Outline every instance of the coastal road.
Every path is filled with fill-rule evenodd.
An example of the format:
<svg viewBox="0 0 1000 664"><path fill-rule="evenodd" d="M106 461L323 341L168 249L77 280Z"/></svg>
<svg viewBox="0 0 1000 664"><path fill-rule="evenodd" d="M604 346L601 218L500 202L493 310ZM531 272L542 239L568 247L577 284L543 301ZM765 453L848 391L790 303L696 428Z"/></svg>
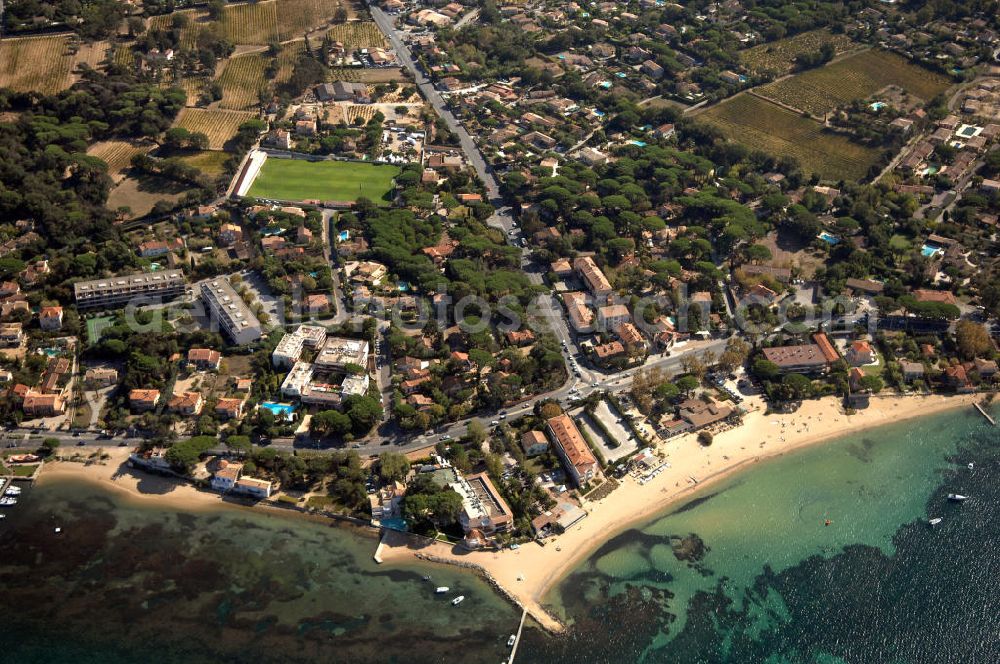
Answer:
<svg viewBox="0 0 1000 664"><path fill-rule="evenodd" d="M506 408L497 414L472 417L442 426L433 432L409 438L392 439L384 438L377 441L366 442L354 449L362 455L376 455L388 450L406 452L429 446L443 440L462 438L466 433L470 423L476 421L488 430L502 421L515 419L533 411L536 404L544 400L555 400L565 405L571 401L584 399L596 391L621 392L630 389L633 376L638 370L658 367L669 373L681 372L683 360L690 356L701 357L708 353L720 354L724 349L727 339L714 339L709 341L689 342L681 352L655 359L640 367L586 381L571 374L569 380L556 390L535 396Z"/></svg>

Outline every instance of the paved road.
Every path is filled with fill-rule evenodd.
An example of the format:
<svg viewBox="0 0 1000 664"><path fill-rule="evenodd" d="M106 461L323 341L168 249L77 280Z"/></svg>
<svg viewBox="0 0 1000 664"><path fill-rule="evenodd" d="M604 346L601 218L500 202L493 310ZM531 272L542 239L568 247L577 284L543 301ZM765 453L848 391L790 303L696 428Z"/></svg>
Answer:
<svg viewBox="0 0 1000 664"><path fill-rule="evenodd" d="M726 339L715 339L701 342L689 342L681 352L652 359L641 367L602 377L596 371L586 379L572 375L561 387L553 391L535 396L502 410L499 414L472 417L440 427L432 433L409 438L400 437L395 439L383 438L376 442L366 442L355 449L361 454L376 455L388 449L405 452L421 448L449 438L456 439L466 434L469 424L475 420L488 429L503 420L516 418L531 412L539 401L551 399L565 404L572 400L585 398L595 391L622 392L630 389L633 376L637 370L658 367L669 373L679 372L684 358L690 356L700 357L709 352L719 355L725 347Z"/></svg>
<svg viewBox="0 0 1000 664"><path fill-rule="evenodd" d="M370 6L370 10L376 24L389 40L403 65L411 72L418 87L435 110L445 121L451 131L459 137L461 147L487 189L490 201L496 208L502 204L500 194L499 183L488 166L470 134L447 107L440 93L415 61L409 48L403 41L394 24L394 20L381 9L375 6ZM512 225L506 225L505 232L510 229ZM508 215L507 220L512 221Z"/></svg>

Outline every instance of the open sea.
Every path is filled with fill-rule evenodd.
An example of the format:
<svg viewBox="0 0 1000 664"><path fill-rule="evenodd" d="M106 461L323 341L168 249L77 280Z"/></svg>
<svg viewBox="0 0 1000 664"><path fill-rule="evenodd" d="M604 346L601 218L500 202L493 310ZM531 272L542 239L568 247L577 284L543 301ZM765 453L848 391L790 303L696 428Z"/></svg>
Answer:
<svg viewBox="0 0 1000 664"><path fill-rule="evenodd" d="M1000 661L1000 431L970 409L874 429L762 463L703 490L652 521L609 540L549 594L548 606L571 625L567 634L555 638L527 625L515 659L520 663L738 662L743 663L994 663ZM507 642L521 614L473 575L442 566L380 567L371 560L376 541L353 529L230 509L192 514L135 506L92 486L68 481L28 491L0 525L0 662L434 662L503 662L508 655ZM949 503L948 492L971 496L965 504ZM437 584L452 588L444 598L433 593ZM467 598L458 608L447 601L459 593ZM931 516L944 518L935 529L926 524Z"/></svg>

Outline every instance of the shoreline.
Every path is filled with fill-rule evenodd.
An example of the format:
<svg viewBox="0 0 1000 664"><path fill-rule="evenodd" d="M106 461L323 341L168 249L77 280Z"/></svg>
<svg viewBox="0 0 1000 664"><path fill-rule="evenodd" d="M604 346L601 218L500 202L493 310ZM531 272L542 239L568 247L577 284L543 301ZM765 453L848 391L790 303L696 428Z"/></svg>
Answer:
<svg viewBox="0 0 1000 664"><path fill-rule="evenodd" d="M567 575L606 541L632 527L660 517L668 508L689 495L763 461L827 441L885 425L971 406L981 397L974 395L946 396L874 396L868 409L847 416L838 397L829 397L803 403L796 413L765 415L759 408L748 412L742 425L717 433L711 447L702 447L692 432L658 445L658 454L672 465L644 485L627 475L616 489L598 502L582 501L588 517L544 545L528 543L515 550L472 551L413 535L384 530L380 539L375 531L355 524L350 531L378 542L379 558L385 564L429 563L459 566L477 574L515 605L526 611L542 629L558 635L568 627L543 605L546 595ZM301 518L336 526L352 526L331 518L268 505L229 500L215 492L199 489L178 479L127 467L128 448L105 449L110 458L102 462L55 460L46 462L36 482L40 485L66 478L95 484L132 503L191 512L202 512L233 508L260 511L281 517Z"/></svg>
<svg viewBox="0 0 1000 664"><path fill-rule="evenodd" d="M474 569L530 615L546 632L562 633L567 627L542 604L553 587L605 542L632 527L654 519L687 496L758 463L824 442L876 427L969 407L982 395L934 396L873 396L870 407L847 416L838 397L829 397L804 403L796 413L765 415L759 409L746 414L743 425L717 434L710 448L701 447L691 433L660 444L672 466L644 485L627 476L609 496L597 502L583 501L588 516L568 531L548 541L544 547L532 542L514 550L469 552L440 542L431 542L401 535L383 539L380 555L385 564L421 560Z"/></svg>
<svg viewBox="0 0 1000 664"><path fill-rule="evenodd" d="M354 534L378 540L378 534L368 526L351 521L263 502L248 502L241 499L227 497L214 491L198 488L179 478L161 475L127 466L130 448L114 448L105 451L111 458L95 462L75 461L58 458L45 463L35 484L42 486L49 482L69 479L98 486L114 494L125 502L137 505L171 509L195 513L200 513L232 509L272 515L283 518L293 518L351 529Z"/></svg>

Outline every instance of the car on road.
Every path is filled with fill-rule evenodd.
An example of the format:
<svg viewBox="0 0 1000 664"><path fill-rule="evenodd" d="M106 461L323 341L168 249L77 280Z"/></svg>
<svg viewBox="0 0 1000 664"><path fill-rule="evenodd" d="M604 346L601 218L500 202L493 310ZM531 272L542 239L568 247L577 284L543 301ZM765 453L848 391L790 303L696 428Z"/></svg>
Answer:
<svg viewBox="0 0 1000 664"><path fill-rule="evenodd" d="M490 422L491 426L497 426L499 425L499 421L498 420L494 420Z"/></svg>
<svg viewBox="0 0 1000 664"><path fill-rule="evenodd" d="M448 434L445 434L441 436L441 440L444 441L450 440L451 438L452 437Z"/></svg>

